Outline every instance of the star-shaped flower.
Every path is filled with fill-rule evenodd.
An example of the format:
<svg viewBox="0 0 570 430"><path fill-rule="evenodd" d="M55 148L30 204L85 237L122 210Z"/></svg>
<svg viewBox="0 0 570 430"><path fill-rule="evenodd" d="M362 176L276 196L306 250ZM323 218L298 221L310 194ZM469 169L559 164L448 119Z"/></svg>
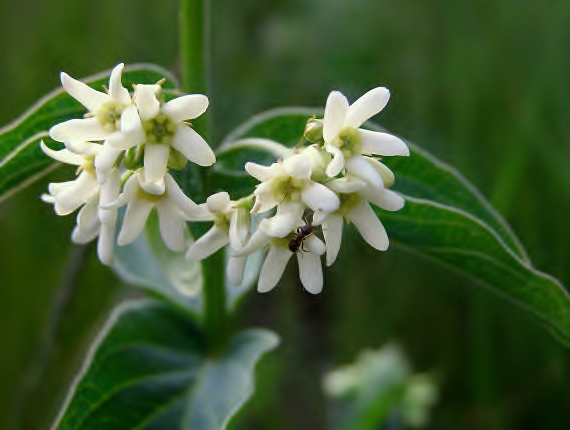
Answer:
<svg viewBox="0 0 570 430"><path fill-rule="evenodd" d="M406 144L400 139L387 133L367 130L359 128L364 122L381 111L387 103L390 95L389 91L382 86L371 90L362 96L350 106L344 94L337 91L331 92L327 99L323 121L323 138L325 142L325 149L334 156L326 171L328 177L335 177L345 168L351 173L359 176L378 188L383 185L381 177L365 155L382 155L387 156L396 155L405 156L409 155L409 150Z"/></svg>
<svg viewBox="0 0 570 430"><path fill-rule="evenodd" d="M58 151L51 150L41 141L41 147L45 154L61 162L79 166L79 174L76 180L60 183L50 183L48 187L49 193L42 196L43 200L54 205L54 209L58 215L67 215L81 207L77 216L77 224L72 233L72 242L82 244L87 243L98 237L98 254L101 261L108 265L113 263L115 232L117 217L117 212L116 208L105 209L101 207L117 199L120 190L121 176L119 169L113 169L109 174L109 178L101 185L97 180L93 164L95 156L101 151L102 145L97 143L75 142L65 149Z"/></svg>
<svg viewBox="0 0 570 430"><path fill-rule="evenodd" d="M259 227L272 237L285 237L298 225L307 206L315 212L331 212L338 209L340 202L336 194L324 185L312 179L315 167L319 167L320 156L315 148L309 147L302 152L287 158L281 162L274 163L268 167L249 162L245 166L246 171L261 182L256 188L254 193L256 198L255 204L251 212L255 214L265 212L277 206L277 214L271 218L262 221Z"/></svg>
<svg viewBox="0 0 570 430"><path fill-rule="evenodd" d="M184 234L185 222L190 219L199 219L204 216L204 211L195 203L184 194L170 174L166 173L164 177L165 191L159 195L146 192L142 187L144 180L144 169L140 169L131 176L124 185L124 190L117 200L104 208L117 208L127 204L127 209L117 241L120 246L133 242L141 232L152 209L156 208L158 213L160 233L166 246L172 251L179 252L183 250L185 245Z"/></svg>
<svg viewBox="0 0 570 430"><path fill-rule="evenodd" d="M177 157L179 153L186 159L201 166L210 166L217 160L212 150L203 138L188 124L182 121L196 118L206 111L208 104L208 99L205 95L195 94L182 96L165 103L163 102L162 87L158 84L152 85L136 85L134 96L137 113L125 112L125 127L121 129L122 133L114 136L107 141L113 146L125 150L138 145L144 145L144 177L141 186L148 192L154 194L161 194L164 190L164 178L169 160Z"/></svg>
<svg viewBox="0 0 570 430"><path fill-rule="evenodd" d="M95 90L84 83L74 79L64 72L61 73L61 81L64 88L69 94L87 108L88 112L85 119L72 119L56 125L50 129L50 138L63 143L73 140L96 141L103 141L112 133L120 129L120 122L122 113L131 102L131 98L128 91L121 85L121 78L124 64L120 62L112 71L110 76L108 93Z"/></svg>
<svg viewBox="0 0 570 430"><path fill-rule="evenodd" d="M404 199L394 192L383 187L379 189L353 175L329 181L326 185L339 194L341 205L337 211L325 214L314 214L313 221L314 226L322 224L322 228L327 248L326 263L328 267L334 262L340 249L344 220L353 223L365 241L375 249L383 251L389 247L389 240L385 229L381 222L370 206L371 203L385 210L396 211L404 207Z"/></svg>
<svg viewBox="0 0 570 430"><path fill-rule="evenodd" d="M295 254L297 258L300 278L304 288L313 295L321 292L323 287L323 277L320 256L324 254L326 249L325 244L315 235L310 235L303 239L302 248L296 251L291 250L290 243L297 234L297 229L290 231L286 237L280 238L272 237L266 233L259 227L253 234L245 247L234 255L241 256L251 254L267 246L269 248L259 276L258 287L258 292L267 292L273 289L280 279L291 256ZM299 224L300 227L305 224Z"/></svg>

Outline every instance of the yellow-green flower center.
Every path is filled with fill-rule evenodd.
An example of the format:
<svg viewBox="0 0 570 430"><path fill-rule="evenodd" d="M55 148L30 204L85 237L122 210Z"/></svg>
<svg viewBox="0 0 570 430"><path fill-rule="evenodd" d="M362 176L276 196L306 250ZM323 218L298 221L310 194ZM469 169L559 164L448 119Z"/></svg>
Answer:
<svg viewBox="0 0 570 430"><path fill-rule="evenodd" d="M353 127L347 127L340 131L338 135L331 143L333 145L339 148L342 152L345 158L350 158L355 155L361 154L362 147L361 140L361 134L359 130Z"/></svg>
<svg viewBox="0 0 570 430"><path fill-rule="evenodd" d="M98 109L95 115L99 122L106 131L111 132L115 131L120 129L120 119L122 114L126 107L125 105L121 104L114 100L109 99Z"/></svg>
<svg viewBox="0 0 570 430"><path fill-rule="evenodd" d="M175 134L177 125L173 122L164 114L160 113L155 118L143 122L142 125L146 135L146 143L155 144L163 144L170 145L172 137Z"/></svg>
<svg viewBox="0 0 570 430"><path fill-rule="evenodd" d="M288 176L283 176L275 178L271 181L271 191L276 201L281 202L285 200L296 202L301 200L301 191L305 180Z"/></svg>

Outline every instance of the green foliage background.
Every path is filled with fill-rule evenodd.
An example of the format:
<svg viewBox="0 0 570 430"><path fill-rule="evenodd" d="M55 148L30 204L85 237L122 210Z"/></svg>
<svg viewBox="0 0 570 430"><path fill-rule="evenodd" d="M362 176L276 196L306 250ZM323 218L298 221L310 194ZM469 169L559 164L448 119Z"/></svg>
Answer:
<svg viewBox="0 0 570 430"><path fill-rule="evenodd" d="M570 285L568 217L570 206L570 121L570 50L570 4L562 0L549 0L538 4L529 0L475 1L282 0L269 2L220 0L213 3L213 74L211 99L215 142L254 113L273 107L292 105L322 106L330 89L340 89L352 100L374 86L385 85L393 92L389 106L374 120L394 133L419 144L458 168L493 202L519 235L536 267ZM326 271L325 293L315 297L305 294L292 271L272 294L249 296L239 324L271 327L283 337L281 347L260 364L258 393L235 422L236 429L325 429L325 401L319 386L322 372L353 360L362 347L377 347L394 337L400 339L417 370L436 369L443 389L430 429L559 429L568 427L570 355L531 316L460 276L395 246L383 255L367 247L355 233L351 248L343 248L336 264ZM59 218L38 197L47 185L47 179L0 205L0 336L0 429L43 429L53 417L84 350L112 303L136 293L120 285L111 273L94 259L94 249L74 248L69 242L74 217ZM10 122L42 95L59 85L58 74L62 69L77 78L110 68L119 62L154 62L177 72L177 1L130 0L86 2L36 0L0 3L2 64L0 78L4 85L0 124ZM71 173L62 167L49 180L63 180ZM354 270L364 260L367 270Z"/></svg>

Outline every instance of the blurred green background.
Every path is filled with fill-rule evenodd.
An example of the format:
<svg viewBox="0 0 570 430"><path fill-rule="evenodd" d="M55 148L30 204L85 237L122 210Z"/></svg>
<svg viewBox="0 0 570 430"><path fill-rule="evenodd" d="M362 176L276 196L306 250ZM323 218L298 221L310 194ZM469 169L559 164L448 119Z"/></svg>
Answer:
<svg viewBox="0 0 570 430"><path fill-rule="evenodd" d="M570 285L568 217L570 210L570 43L570 2L562 0L468 0L312 0L239 1L212 1L213 54L211 103L215 141L253 114L269 108L290 105L322 106L330 89L341 89L351 101L372 87L383 85L391 89L392 100L376 121L395 134L415 142L455 166L486 195L513 226L537 267ZM533 317L466 278L394 246L385 254L372 250L349 228L352 244L342 249L337 263L325 272L326 286L322 295L313 297L303 291L294 273L290 273L272 294L250 294L237 324L270 326L282 336L282 345L259 365L257 393L235 422L235 429L325 429L327 420L326 402L320 387L323 372L353 361L361 349L399 340L416 371L435 370L441 388L439 401L431 413L429 429L570 429L570 356ZM96 261L94 249L71 246L69 239L75 217L58 217L38 198L48 183L46 178L0 206L0 338L0 429L47 429L65 395L65 389L80 364L80 357L112 304L133 293ZM17 2L0 1L1 79L3 83L0 123L12 121L41 96L59 85L58 72L63 70L78 78L106 69L120 62L155 62L178 73L177 1L125 0L86 2L63 0L28 0ZM49 180L68 178L70 172L60 168ZM353 269L364 260L370 265L364 270Z"/></svg>

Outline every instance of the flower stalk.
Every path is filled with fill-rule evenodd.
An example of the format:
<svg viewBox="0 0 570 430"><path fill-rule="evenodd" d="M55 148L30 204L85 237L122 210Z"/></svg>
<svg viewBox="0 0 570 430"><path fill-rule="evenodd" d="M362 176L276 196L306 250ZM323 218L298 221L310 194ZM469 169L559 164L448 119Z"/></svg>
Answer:
<svg viewBox="0 0 570 430"><path fill-rule="evenodd" d="M210 33L209 0L181 0L180 31L180 49L182 69L182 88L184 92L191 93L208 94L209 85ZM203 290L204 304L204 325L207 337L213 352L218 352L223 346L227 337L228 317L226 307L225 276L225 262L223 250L219 250L202 262L204 286ZM192 123L209 142L211 140L209 122L210 115L205 115L200 122ZM202 182L207 186L207 179Z"/></svg>

